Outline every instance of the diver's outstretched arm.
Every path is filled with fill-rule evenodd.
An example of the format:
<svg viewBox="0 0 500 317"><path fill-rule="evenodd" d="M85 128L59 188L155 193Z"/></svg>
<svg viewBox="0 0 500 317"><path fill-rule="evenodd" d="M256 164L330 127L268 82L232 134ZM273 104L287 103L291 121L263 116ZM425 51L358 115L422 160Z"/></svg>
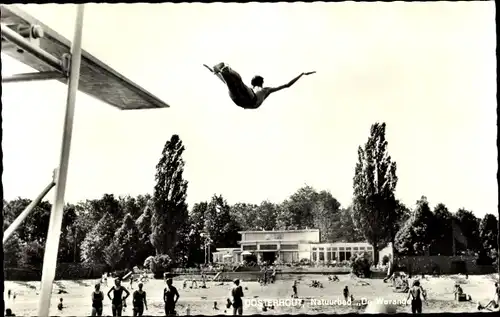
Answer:
<svg viewBox="0 0 500 317"><path fill-rule="evenodd" d="M269 93L271 93L279 91L285 88L289 88L303 76L306 75L310 75L315 73L317 72L313 71L311 72L301 73L300 75L293 79L288 83L284 85L278 87L272 88L269 89Z"/></svg>

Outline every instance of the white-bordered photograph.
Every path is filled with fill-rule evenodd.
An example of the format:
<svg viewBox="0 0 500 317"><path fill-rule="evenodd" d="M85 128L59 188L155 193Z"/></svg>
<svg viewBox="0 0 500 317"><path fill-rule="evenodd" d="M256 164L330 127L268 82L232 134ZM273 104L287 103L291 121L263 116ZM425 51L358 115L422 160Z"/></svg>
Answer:
<svg viewBox="0 0 500 317"><path fill-rule="evenodd" d="M437 2L206 3L110 4L1 4L1 62L4 316L124 316L443 313L498 312L500 307L496 51L495 1Z"/></svg>

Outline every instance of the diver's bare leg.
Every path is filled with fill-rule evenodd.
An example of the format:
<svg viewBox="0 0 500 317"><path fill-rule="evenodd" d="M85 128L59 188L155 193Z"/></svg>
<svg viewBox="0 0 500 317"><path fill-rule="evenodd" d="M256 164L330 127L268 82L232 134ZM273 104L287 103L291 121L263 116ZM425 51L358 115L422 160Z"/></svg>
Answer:
<svg viewBox="0 0 500 317"><path fill-rule="evenodd" d="M223 78L220 74L219 72L215 72L215 71L205 64L202 65L204 66L215 75L226 85L227 85L227 84Z"/></svg>

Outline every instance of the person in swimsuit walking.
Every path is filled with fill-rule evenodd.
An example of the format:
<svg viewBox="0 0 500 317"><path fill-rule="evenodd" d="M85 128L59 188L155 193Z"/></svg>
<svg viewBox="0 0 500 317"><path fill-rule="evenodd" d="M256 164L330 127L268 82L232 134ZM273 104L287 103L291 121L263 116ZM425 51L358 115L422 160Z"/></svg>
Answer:
<svg viewBox="0 0 500 317"><path fill-rule="evenodd" d="M144 310L145 307L147 311L146 291L143 291L143 283L139 283L138 286L138 290L134 291L133 296L133 316L143 316Z"/></svg>
<svg viewBox="0 0 500 317"><path fill-rule="evenodd" d="M95 289L92 293L92 312L91 316L102 316L103 306L104 295L102 291L100 289L100 284L95 284Z"/></svg>
<svg viewBox="0 0 500 317"><path fill-rule="evenodd" d="M173 285L173 281L170 277L166 281L167 286L164 290L164 295L163 295L165 306L165 315L168 316L173 316L176 314L175 311L175 306L180 296L177 290Z"/></svg>
<svg viewBox="0 0 500 317"><path fill-rule="evenodd" d="M418 280L414 280L413 284L408 293L408 296L407 301L410 301L410 297L411 299L411 309L413 314L419 313L418 314L422 313L422 297L425 301L426 299L426 294L425 290L421 287L420 283Z"/></svg>
<svg viewBox="0 0 500 317"><path fill-rule="evenodd" d="M243 313L243 303L242 299L244 296L243 292L239 279L235 279L234 282L235 286L233 288L231 293L233 298L232 304L233 308L233 315L242 315Z"/></svg>
<svg viewBox="0 0 500 317"><path fill-rule="evenodd" d="M295 279L292 286L292 298L298 298L298 295L297 282Z"/></svg>
<svg viewBox="0 0 500 317"><path fill-rule="evenodd" d="M253 89L245 85L240 75L226 64L224 63L219 63L213 67L213 69L206 65L203 65L219 78L228 88L230 97L236 105L244 109L258 109L270 94L292 86L296 82L303 76L314 74L316 71L302 73L286 84L276 87L263 87L264 81L263 77L258 75L253 78L251 82Z"/></svg>
<svg viewBox="0 0 500 317"><path fill-rule="evenodd" d="M107 294L108 298L112 301L112 315L115 316L121 316L122 314L123 306L123 302L130 294L130 293L126 288L121 285L121 281L119 278L115 279L115 285L109 290ZM125 297L122 298L123 294L124 291L126 293ZM110 295L113 291L113 297L112 299Z"/></svg>

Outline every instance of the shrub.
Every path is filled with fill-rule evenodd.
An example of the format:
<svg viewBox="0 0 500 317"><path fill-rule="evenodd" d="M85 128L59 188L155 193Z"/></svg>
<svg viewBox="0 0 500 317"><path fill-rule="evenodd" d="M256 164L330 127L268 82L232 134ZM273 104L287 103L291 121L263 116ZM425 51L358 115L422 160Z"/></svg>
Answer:
<svg viewBox="0 0 500 317"><path fill-rule="evenodd" d="M19 259L19 263L21 267L38 269L42 267L44 252L45 247L40 242L36 241L32 241L27 243L22 246L21 250L21 254Z"/></svg>
<svg viewBox="0 0 500 317"><path fill-rule="evenodd" d="M146 270L154 271L153 270L153 266L154 256L150 256L145 259L147 260L145 260L143 265Z"/></svg>
<svg viewBox="0 0 500 317"><path fill-rule="evenodd" d="M20 266L19 264L20 256L22 252L22 243L17 233L15 232L6 242L3 246L4 248L4 266L13 268Z"/></svg>
<svg viewBox="0 0 500 317"><path fill-rule="evenodd" d="M300 265L310 265L311 263L310 259L306 258L303 258L299 261Z"/></svg>
<svg viewBox="0 0 500 317"><path fill-rule="evenodd" d="M482 252L479 252L478 256L476 259L476 264L479 265L492 265L495 261L496 263L495 259L491 258L485 251L480 251Z"/></svg>
<svg viewBox="0 0 500 317"><path fill-rule="evenodd" d="M165 272L169 272L173 265L174 264L171 258L167 255L163 254L164 255L159 255L155 256L152 262L153 263L151 269L153 273L155 278L163 278L163 275Z"/></svg>
<svg viewBox="0 0 500 317"><path fill-rule="evenodd" d="M390 261L390 259L388 255L384 255L382 259L382 265L387 265Z"/></svg>
<svg viewBox="0 0 500 317"><path fill-rule="evenodd" d="M368 254L366 253L362 253L364 254L358 254L352 257L351 263L352 273L359 277L361 276L366 277L370 277L371 275L371 262Z"/></svg>

